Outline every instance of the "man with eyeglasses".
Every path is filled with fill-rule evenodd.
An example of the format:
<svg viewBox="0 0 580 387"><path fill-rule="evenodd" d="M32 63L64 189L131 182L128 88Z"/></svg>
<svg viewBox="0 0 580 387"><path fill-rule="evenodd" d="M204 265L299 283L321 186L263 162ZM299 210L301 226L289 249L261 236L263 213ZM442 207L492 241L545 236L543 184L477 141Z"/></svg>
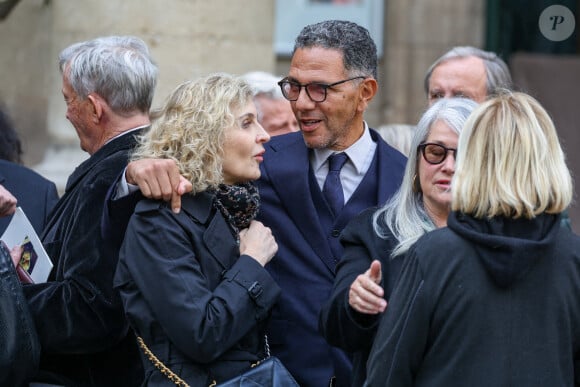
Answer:
<svg viewBox="0 0 580 387"><path fill-rule="evenodd" d="M326 21L304 27L296 39L288 76L279 82L283 94L289 100L302 132L273 138L266 146L266 152L258 185L262 199L261 220L271 228L279 246L278 254L269 265L269 270L282 288L281 300L274 311L269 330L271 351L280 358L302 386L311 387L328 386L331 381L337 386L350 386L351 361L347 354L327 343L318 330L318 312L332 291L336 264L342 252L338 236L348 221L364 209L384 203L400 185L406 160L400 153L386 144L376 132L368 127L363 116L378 87L376 78L377 64L376 47L367 30L354 23L343 21ZM336 153L346 153L346 160L340 171L343 197L342 208L333 211L327 204L323 192L329 168L328 157Z"/></svg>
<svg viewBox="0 0 580 387"><path fill-rule="evenodd" d="M273 312L268 331L268 340L272 354L278 356L302 387L350 386L352 364L348 354L328 344L318 330L318 315L322 305L330 297L335 276L335 268L343 249L339 241L341 231L350 219L365 209L385 202L399 188L406 163L404 156L386 143L377 132L369 128L363 117L364 113L377 91L377 56L375 44L366 29L352 22L331 20L307 26L297 36L288 76L279 82L283 95L290 101L301 131L274 137L265 145L266 151L261 168L262 175L257 183L262 201L258 219L270 227L279 246L278 253L266 267L282 289L281 299ZM180 179L176 166L171 160L140 160L129 164L125 174L127 182L138 185L145 196L169 200L176 212L180 206L180 195L188 190L187 184ZM118 203L112 207L108 207L113 213L126 212L129 206ZM118 218L103 222L120 223ZM329 165L340 159L338 167Z"/></svg>

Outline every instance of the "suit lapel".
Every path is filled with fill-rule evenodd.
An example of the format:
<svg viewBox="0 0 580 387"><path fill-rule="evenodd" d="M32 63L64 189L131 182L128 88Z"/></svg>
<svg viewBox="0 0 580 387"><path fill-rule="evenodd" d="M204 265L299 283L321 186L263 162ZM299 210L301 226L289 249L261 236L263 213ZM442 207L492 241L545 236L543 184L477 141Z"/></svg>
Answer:
<svg viewBox="0 0 580 387"><path fill-rule="evenodd" d="M268 174L273 188L276 192L282 204L287 210L293 222L316 254L320 257L332 257L332 253L320 223L310 190L309 180L310 166L308 149L304 144L301 133L296 133L294 142L272 145L271 148L272 152L267 156L268 160L264 167ZM323 259L325 263L333 273L335 263Z"/></svg>
<svg viewBox="0 0 580 387"><path fill-rule="evenodd" d="M376 180L378 185L377 196L377 203L372 205L382 205L394 194L401 184L406 164L406 158L397 151L393 149L382 139L378 133L371 129L371 135L377 143L377 176L380 177Z"/></svg>

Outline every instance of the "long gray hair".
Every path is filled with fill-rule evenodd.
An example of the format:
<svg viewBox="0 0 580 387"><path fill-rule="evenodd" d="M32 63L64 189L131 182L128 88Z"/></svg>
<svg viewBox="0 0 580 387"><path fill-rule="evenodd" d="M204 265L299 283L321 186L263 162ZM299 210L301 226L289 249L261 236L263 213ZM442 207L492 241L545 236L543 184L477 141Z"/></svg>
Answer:
<svg viewBox="0 0 580 387"><path fill-rule="evenodd" d="M426 140L434 123L441 120L459 135L468 117L478 104L473 101L463 98L446 98L436 102L424 113L417 126L411 144L410 152L401 186L397 192L380 208L376 211L373 217L373 225L375 233L382 238L387 238L390 231L398 243L390 256L394 257L403 254L424 234L436 228L433 222L425 210L422 193L413 191L413 185L418 173L418 146Z"/></svg>

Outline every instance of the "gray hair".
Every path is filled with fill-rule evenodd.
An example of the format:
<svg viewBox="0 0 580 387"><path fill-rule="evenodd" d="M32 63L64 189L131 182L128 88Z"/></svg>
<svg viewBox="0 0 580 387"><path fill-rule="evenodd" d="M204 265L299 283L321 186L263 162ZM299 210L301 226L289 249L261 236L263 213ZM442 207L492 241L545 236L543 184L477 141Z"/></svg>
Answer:
<svg viewBox="0 0 580 387"><path fill-rule="evenodd" d="M441 120L459 135L468 117L478 104L474 101L464 98L448 98L437 101L424 113L417 126L411 144L411 148L402 183L397 192L380 208L376 211L373 217L373 225L375 233L382 238L387 238L390 231L398 243L391 255L393 257L403 254L424 234L436 228L433 222L427 213L424 206L421 192L415 192L412 187L418 174L418 146L426 140L434 123Z"/></svg>
<svg viewBox="0 0 580 387"><path fill-rule="evenodd" d="M67 79L75 93L84 100L93 92L105 99L113 111L120 113L128 113L136 110L148 113L151 106L157 79L158 68L150 56L148 47L143 40L132 36L108 36L73 44L62 51L59 56L59 68L62 74L66 75Z"/></svg>
<svg viewBox="0 0 580 387"><path fill-rule="evenodd" d="M424 90L427 95L429 92L429 82L434 69L442 63L452 59L471 57L476 57L482 59L486 70L486 78L487 96L495 95L500 89L512 89L513 85L512 78L508 66L499 56L492 52L482 50L478 48L470 46L459 46L453 48L440 57L431 65L426 74L424 81Z"/></svg>
<svg viewBox="0 0 580 387"><path fill-rule="evenodd" d="M333 20L329 20L305 26L295 40L295 44L293 52L300 48L322 47L322 48L339 50L343 55L343 64L345 69L352 76L364 76L377 78L377 63L378 63L376 46L367 29L355 23L349 21Z"/></svg>
<svg viewBox="0 0 580 387"><path fill-rule="evenodd" d="M254 97L261 95L271 99L281 99L286 100L283 95L279 86L277 83L282 77L278 77L270 73L261 71L253 71L242 75L241 78L245 80L250 86Z"/></svg>

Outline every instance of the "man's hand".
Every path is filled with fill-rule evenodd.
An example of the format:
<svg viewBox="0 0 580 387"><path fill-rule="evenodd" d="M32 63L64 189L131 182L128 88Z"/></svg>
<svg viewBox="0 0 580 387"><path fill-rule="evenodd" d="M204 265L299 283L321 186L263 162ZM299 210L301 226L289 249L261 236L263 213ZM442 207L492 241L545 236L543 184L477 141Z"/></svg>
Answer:
<svg viewBox="0 0 580 387"><path fill-rule="evenodd" d="M384 295L384 291L380 284L382 277L381 264L378 260L374 260L371 264L370 268L364 273L359 275L351 285L349 292L349 305L358 312L366 314L377 314L382 312L386 309L387 303L383 297Z"/></svg>
<svg viewBox="0 0 580 387"><path fill-rule="evenodd" d="M0 217L11 215L16 211L17 203L17 199L7 190L0 184Z"/></svg>
<svg viewBox="0 0 580 387"><path fill-rule="evenodd" d="M192 184L181 175L175 161L170 159L141 159L129 163L126 170L126 179L129 184L138 185L143 195L148 198L161 199L165 201L171 201L171 207L174 213L179 213L181 206L181 196L186 193L192 191Z"/></svg>

